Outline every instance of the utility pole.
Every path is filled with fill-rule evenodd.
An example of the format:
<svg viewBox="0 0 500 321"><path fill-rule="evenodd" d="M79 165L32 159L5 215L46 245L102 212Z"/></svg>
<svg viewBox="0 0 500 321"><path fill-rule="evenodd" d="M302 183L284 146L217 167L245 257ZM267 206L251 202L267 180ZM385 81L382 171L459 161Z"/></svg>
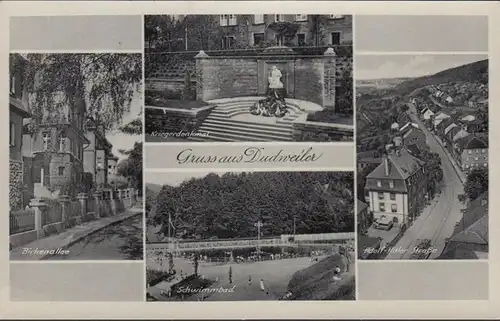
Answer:
<svg viewBox="0 0 500 321"><path fill-rule="evenodd" d="M185 33L185 51L189 50L188 49L188 22L187 15L184 19L185 31L184 29Z"/></svg>

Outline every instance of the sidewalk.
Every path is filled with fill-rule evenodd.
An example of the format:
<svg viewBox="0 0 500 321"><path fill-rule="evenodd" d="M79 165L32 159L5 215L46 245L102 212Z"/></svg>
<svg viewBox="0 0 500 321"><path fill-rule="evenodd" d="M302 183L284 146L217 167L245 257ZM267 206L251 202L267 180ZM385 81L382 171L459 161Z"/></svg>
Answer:
<svg viewBox="0 0 500 321"><path fill-rule="evenodd" d="M83 239L89 235L109 226L133 217L142 213L142 208L133 207L121 213L111 217L107 217L94 221L88 222L84 224L78 225L59 234L46 237L13 249L10 252L10 260L31 260L41 260L45 257L42 255L26 255L22 253L25 248L44 250L51 250L64 249Z"/></svg>
<svg viewBox="0 0 500 321"><path fill-rule="evenodd" d="M441 140L438 136L431 133L434 137L438 143L444 151L458 176L463 185L466 181L466 176L461 169L457 164L455 160L449 152L444 146Z"/></svg>

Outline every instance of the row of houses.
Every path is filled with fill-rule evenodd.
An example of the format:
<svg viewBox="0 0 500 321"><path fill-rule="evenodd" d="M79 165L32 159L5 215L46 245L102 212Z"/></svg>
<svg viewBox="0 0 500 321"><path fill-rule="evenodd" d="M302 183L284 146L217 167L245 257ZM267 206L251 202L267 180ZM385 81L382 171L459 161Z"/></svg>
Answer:
<svg viewBox="0 0 500 321"><path fill-rule="evenodd" d="M484 84L478 82L474 83L470 82L450 82L437 85L432 85L425 87L431 95L438 100L446 104L453 104L466 105L472 108L480 108L488 105L488 87Z"/></svg>
<svg viewBox="0 0 500 321"><path fill-rule="evenodd" d="M15 210L26 207L32 198L53 197L55 192L63 186L76 187L86 184L102 189L110 186L110 178L115 175L118 159L111 153L112 145L106 138L103 128L92 117L88 116L85 101L79 93L74 93L76 97L74 104L67 105L61 110L42 110L43 118L40 124L35 128L27 92L23 88L24 69L28 61L16 53L13 57L18 68L11 72L9 101L10 111L9 131L10 185L10 210Z"/></svg>
<svg viewBox="0 0 500 321"><path fill-rule="evenodd" d="M429 109L422 110L421 117L425 120L427 125L441 140L446 148L464 172L466 173L474 169L483 169L488 167L488 132L477 132L478 127L482 124L472 115L468 115L460 117L442 112L435 114Z"/></svg>

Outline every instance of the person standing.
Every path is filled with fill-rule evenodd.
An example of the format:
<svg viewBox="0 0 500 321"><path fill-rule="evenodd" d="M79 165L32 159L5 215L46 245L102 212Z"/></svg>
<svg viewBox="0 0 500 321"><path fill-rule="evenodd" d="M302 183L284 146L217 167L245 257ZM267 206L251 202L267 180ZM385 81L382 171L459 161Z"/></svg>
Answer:
<svg viewBox="0 0 500 321"><path fill-rule="evenodd" d="M265 288L263 279L261 279L260 282L260 290L264 292L265 290Z"/></svg>
<svg viewBox="0 0 500 321"><path fill-rule="evenodd" d="M251 286L252 280L251 274L250 276L249 274L248 281L248 285Z"/></svg>
<svg viewBox="0 0 500 321"><path fill-rule="evenodd" d="M229 275L229 283L232 284L232 267L230 264L229 269L229 273L228 271Z"/></svg>

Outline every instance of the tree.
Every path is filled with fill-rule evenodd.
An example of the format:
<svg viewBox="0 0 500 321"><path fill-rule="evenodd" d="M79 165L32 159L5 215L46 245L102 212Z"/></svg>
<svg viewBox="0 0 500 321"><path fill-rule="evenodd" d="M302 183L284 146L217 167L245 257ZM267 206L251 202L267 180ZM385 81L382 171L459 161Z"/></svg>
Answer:
<svg viewBox="0 0 500 321"><path fill-rule="evenodd" d="M482 194L487 191L489 186L488 171L483 169L475 169L468 173L464 187L464 196L459 197L459 200L463 201L466 200L473 201Z"/></svg>
<svg viewBox="0 0 500 321"><path fill-rule="evenodd" d="M135 142L134 147L130 150L126 150L119 151L123 154L128 156L126 160L121 161L117 166L117 172L118 174L128 178L131 185L138 190L142 190L142 175L143 177L142 168L142 151L142 142Z"/></svg>
<svg viewBox="0 0 500 321"><path fill-rule="evenodd" d="M122 133L132 135L142 135L143 131L142 120L141 118L137 118L120 127L119 129Z"/></svg>
<svg viewBox="0 0 500 321"><path fill-rule="evenodd" d="M197 276L198 276L198 272L199 264L198 255L195 254L194 257L193 261L194 269L194 275Z"/></svg>
<svg viewBox="0 0 500 321"><path fill-rule="evenodd" d="M21 64L12 59L11 69L14 73L18 68L22 68L23 76L23 88L29 95L33 126L35 132L40 123L49 121L57 123L68 119L67 110L81 102L85 102L87 115L91 115L101 123L106 131L112 130L120 124L124 114L130 110L130 105L134 95L140 92L142 77L142 54L118 54L100 53L98 54L27 54L26 60Z"/></svg>

